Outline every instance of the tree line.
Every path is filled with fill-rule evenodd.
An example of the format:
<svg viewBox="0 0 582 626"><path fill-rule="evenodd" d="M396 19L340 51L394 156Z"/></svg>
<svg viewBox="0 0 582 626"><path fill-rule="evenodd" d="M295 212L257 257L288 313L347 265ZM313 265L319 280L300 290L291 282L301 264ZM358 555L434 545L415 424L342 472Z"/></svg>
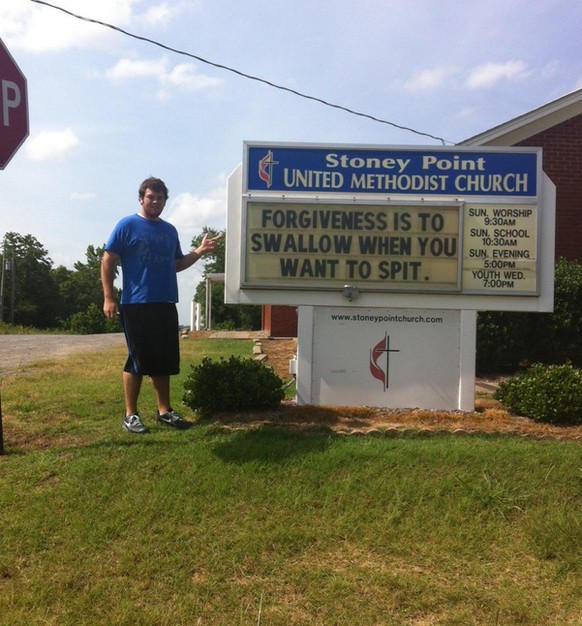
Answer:
<svg viewBox="0 0 582 626"><path fill-rule="evenodd" d="M82 333L93 332L116 332L121 330L117 320L113 323L107 321L102 313L103 298L100 277L100 265L104 247L89 245L86 251L86 259L75 263L72 270L61 265L56 267L42 243L34 235L9 232L4 235L0 252L1 264L0 305L1 321L18 326L47 330L56 329Z"/></svg>
<svg viewBox="0 0 582 626"><path fill-rule="evenodd" d="M6 232L0 246L0 323L46 330L60 330L80 334L114 332L122 331L119 320L108 321L102 313L103 296L100 278L100 269L104 246L91 245L87 247L85 260L75 262L72 270L61 265L56 267L42 243L34 235ZM212 328L241 329L260 329L260 307L224 305L224 284L212 283ZM197 287L194 300L200 303L204 312L206 297L206 276L210 273L223 273L225 265L225 242L224 231L217 231L205 227L200 235L193 237L192 248L198 247L206 231L212 235L223 234L215 253L204 258L203 280Z"/></svg>

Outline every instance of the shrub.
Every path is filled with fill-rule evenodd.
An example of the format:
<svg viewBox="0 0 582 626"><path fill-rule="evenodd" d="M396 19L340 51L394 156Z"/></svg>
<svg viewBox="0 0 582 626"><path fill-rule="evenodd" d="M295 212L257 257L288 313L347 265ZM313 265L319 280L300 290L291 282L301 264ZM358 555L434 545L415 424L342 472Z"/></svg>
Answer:
<svg viewBox="0 0 582 626"><path fill-rule="evenodd" d="M283 382L271 368L258 361L249 358L243 359L232 355L228 360L222 358L216 362L206 356L199 365L192 366L192 370L185 382L183 402L202 417L207 417L216 412L227 411L276 408L284 397Z"/></svg>
<svg viewBox="0 0 582 626"><path fill-rule="evenodd" d="M558 424L582 424L582 371L570 365L546 365L538 363L530 367L527 371L501 383L494 396L498 400L509 410L532 418L540 421Z"/></svg>
<svg viewBox="0 0 582 626"><path fill-rule="evenodd" d="M70 316L64 324L65 330L77 334L99 334L117 332L122 332L122 327L119 318L113 320L109 320L104 316L102 311L94 304L90 304L86 311L76 313Z"/></svg>
<svg viewBox="0 0 582 626"><path fill-rule="evenodd" d="M582 306L582 265L576 262L559 259L555 266L554 313L494 312L480 312L478 316L477 329L477 354L476 365L478 373L492 372L515 371L518 367L538 362L549 364L571 363L576 366L582 366L582 317L580 313Z"/></svg>

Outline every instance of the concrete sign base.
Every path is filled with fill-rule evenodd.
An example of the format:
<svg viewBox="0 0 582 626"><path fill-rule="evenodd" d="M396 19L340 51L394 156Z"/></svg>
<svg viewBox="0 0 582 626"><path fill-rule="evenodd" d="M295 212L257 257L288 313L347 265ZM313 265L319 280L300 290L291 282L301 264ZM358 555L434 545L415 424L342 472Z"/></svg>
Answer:
<svg viewBox="0 0 582 626"><path fill-rule="evenodd" d="M474 410L475 351L476 345L476 312L454 310L300 306L298 320L297 403L334 406L373 406L397 408L421 408L439 410Z"/></svg>

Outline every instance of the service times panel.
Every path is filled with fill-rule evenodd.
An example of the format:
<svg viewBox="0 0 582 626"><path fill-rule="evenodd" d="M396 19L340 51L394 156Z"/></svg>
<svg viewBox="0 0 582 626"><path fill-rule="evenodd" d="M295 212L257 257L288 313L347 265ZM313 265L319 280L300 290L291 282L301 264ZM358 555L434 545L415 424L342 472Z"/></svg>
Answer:
<svg viewBox="0 0 582 626"><path fill-rule="evenodd" d="M539 289L537 276L538 256L537 208L535 204L528 205L516 204L484 204L467 202L464 206L463 233L462 291L466 293L488 293L524 295L537 295Z"/></svg>

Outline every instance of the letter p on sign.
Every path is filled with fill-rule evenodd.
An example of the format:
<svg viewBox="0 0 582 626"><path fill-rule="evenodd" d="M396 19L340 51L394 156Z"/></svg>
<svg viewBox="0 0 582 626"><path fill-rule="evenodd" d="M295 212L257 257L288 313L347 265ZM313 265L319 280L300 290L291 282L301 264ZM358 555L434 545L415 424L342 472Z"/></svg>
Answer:
<svg viewBox="0 0 582 626"><path fill-rule="evenodd" d="M21 101L21 93L17 84L12 81L6 80L2 80L2 122L3 126L8 127L10 126L10 110L18 108Z"/></svg>

